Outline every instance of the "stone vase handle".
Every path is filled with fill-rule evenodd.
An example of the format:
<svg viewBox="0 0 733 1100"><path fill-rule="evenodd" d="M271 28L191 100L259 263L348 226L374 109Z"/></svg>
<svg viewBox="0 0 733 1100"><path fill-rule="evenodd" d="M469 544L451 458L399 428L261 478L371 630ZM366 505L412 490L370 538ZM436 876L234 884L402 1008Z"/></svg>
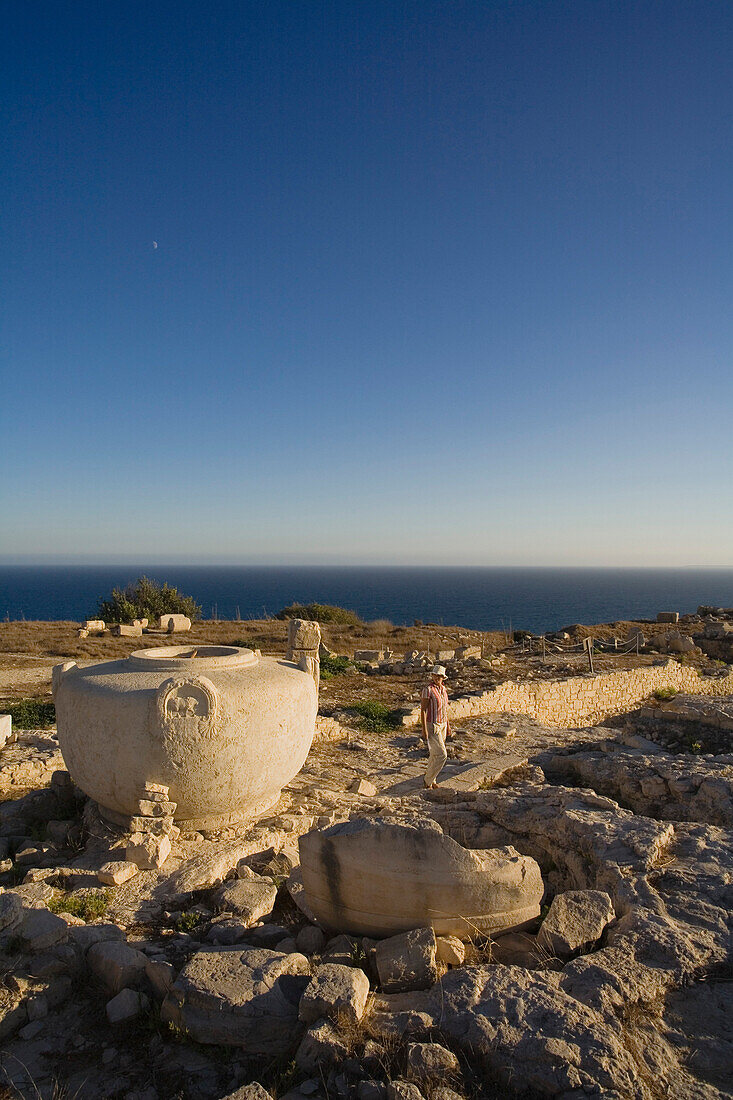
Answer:
<svg viewBox="0 0 733 1100"><path fill-rule="evenodd" d="M54 666L52 670L52 695L55 700L59 688L65 675L73 669L78 667L75 661L71 660Z"/></svg>

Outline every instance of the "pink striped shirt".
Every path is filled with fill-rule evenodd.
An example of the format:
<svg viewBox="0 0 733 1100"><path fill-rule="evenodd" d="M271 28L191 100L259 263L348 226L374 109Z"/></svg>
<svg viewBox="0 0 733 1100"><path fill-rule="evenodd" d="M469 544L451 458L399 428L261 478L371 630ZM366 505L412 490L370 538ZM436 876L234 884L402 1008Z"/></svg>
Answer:
<svg viewBox="0 0 733 1100"><path fill-rule="evenodd" d="M425 710L428 721L434 723L442 723L447 721L447 717L448 699L446 690L444 686L430 683L422 690L421 696L422 704Z"/></svg>

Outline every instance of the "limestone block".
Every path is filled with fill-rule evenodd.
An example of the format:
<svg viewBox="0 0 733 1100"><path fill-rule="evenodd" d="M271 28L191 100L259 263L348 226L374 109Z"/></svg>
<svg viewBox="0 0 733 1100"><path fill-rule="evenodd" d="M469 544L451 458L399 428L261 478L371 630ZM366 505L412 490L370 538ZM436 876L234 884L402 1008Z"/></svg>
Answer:
<svg viewBox="0 0 733 1100"><path fill-rule="evenodd" d="M353 660L357 663L368 663L383 661L383 652L380 650L358 650L354 652Z"/></svg>
<svg viewBox="0 0 733 1100"><path fill-rule="evenodd" d="M0 894L0 932L11 931L19 925L22 917L22 905L20 897L16 893L8 892Z"/></svg>
<svg viewBox="0 0 733 1100"><path fill-rule="evenodd" d="M409 1076L421 1080L429 1080L444 1079L459 1072L460 1067L458 1059L450 1050L438 1043L410 1043L407 1048L407 1065Z"/></svg>
<svg viewBox="0 0 733 1100"><path fill-rule="evenodd" d="M135 864L141 869L146 870L161 868L171 851L171 842L167 834L157 835L151 833L133 833L126 847L126 860Z"/></svg>
<svg viewBox="0 0 733 1100"><path fill-rule="evenodd" d="M273 1100L272 1096L262 1085L257 1082L253 1082L242 1086L222 1099L224 1100Z"/></svg>
<svg viewBox="0 0 733 1100"><path fill-rule="evenodd" d="M111 1025L117 1025L125 1023L135 1018L148 1008L150 1003L146 995L126 987L106 1004L106 1014L108 1021Z"/></svg>
<svg viewBox="0 0 733 1100"><path fill-rule="evenodd" d="M580 890L561 893L554 898L537 937L538 945L556 957L567 958L577 951L587 950L599 939L605 928L616 916L610 896L606 892L595 890Z"/></svg>
<svg viewBox="0 0 733 1100"><path fill-rule="evenodd" d="M299 1000L310 978L308 959L297 953L286 955L263 948L245 949L218 948L200 951L190 959L179 975L162 1006L161 1017L186 1031L195 1041L235 1046L252 1055L280 1056L290 1049L297 1026Z"/></svg>
<svg viewBox="0 0 733 1100"><path fill-rule="evenodd" d="M436 953L436 938L432 928L418 928L379 942L375 948L375 962L383 992L396 993L430 988L437 980Z"/></svg>
<svg viewBox="0 0 733 1100"><path fill-rule="evenodd" d="M313 1025L306 1032L297 1050L295 1060L297 1065L300 1070L307 1073L317 1071L319 1067L341 1062L349 1055L349 1049L346 1041L334 1023L329 1020L325 1019Z"/></svg>
<svg viewBox="0 0 733 1100"><path fill-rule="evenodd" d="M299 1018L306 1023L311 1023L323 1017L328 1017L337 1020L343 1018L354 1024L358 1022L364 1014L369 994L369 980L363 971L354 967L335 964L321 964L316 970L300 1001Z"/></svg>
<svg viewBox="0 0 733 1100"><path fill-rule="evenodd" d="M138 815L137 814L123 818L124 827L133 834L138 833L146 834L151 833L159 835L165 834L169 834L173 825L173 817L169 815L158 817L153 817Z"/></svg>
<svg viewBox="0 0 733 1100"><path fill-rule="evenodd" d="M131 947L126 942L110 940L97 943L91 946L86 954L87 962L92 972L111 992L115 994L126 988L139 987L144 980L147 960L143 953Z"/></svg>
<svg viewBox="0 0 733 1100"><path fill-rule="evenodd" d="M69 939L84 955L93 946L99 943L120 942L124 941L124 933L118 926L111 923L95 924L69 928Z"/></svg>
<svg viewBox="0 0 733 1100"><path fill-rule="evenodd" d="M293 658L296 662L299 669L311 676L314 681L317 691L319 690L320 682L320 663L317 657L309 653L305 653L297 650L293 652Z"/></svg>
<svg viewBox="0 0 733 1100"><path fill-rule="evenodd" d="M140 799L136 805L136 813L145 817L157 817L170 816L172 822L177 806L177 803L158 800Z"/></svg>
<svg viewBox="0 0 733 1100"><path fill-rule="evenodd" d="M508 847L485 850L466 850L432 822L400 823L360 818L300 837L301 876L308 905L320 924L333 929L371 936L383 936L430 924L438 934L470 938L477 932L495 932L513 929L538 916L544 889L538 863Z"/></svg>
<svg viewBox="0 0 733 1100"><path fill-rule="evenodd" d="M146 782L142 789L142 797L147 800L156 801L169 801L169 787L167 786L150 782Z"/></svg>
<svg viewBox="0 0 733 1100"><path fill-rule="evenodd" d="M133 620L133 625L139 626L143 630L148 627L149 623L148 618L141 618Z"/></svg>
<svg viewBox="0 0 733 1100"><path fill-rule="evenodd" d="M304 954L308 955L317 954L322 950L325 944L325 936L322 930L316 926L311 924L306 924L298 933L296 937L296 945L298 950Z"/></svg>
<svg viewBox="0 0 733 1100"><path fill-rule="evenodd" d="M349 788L351 792L367 796L373 796L377 794L377 789L375 785L368 780L361 778L354 779Z"/></svg>
<svg viewBox="0 0 733 1100"><path fill-rule="evenodd" d="M111 861L103 865L98 871L97 876L101 883L109 885L120 885L138 874L138 868L137 864L131 861Z"/></svg>
<svg viewBox="0 0 733 1100"><path fill-rule="evenodd" d="M30 951L34 953L44 951L51 947L63 942L68 938L69 926L63 918L45 909L32 909L24 911L19 933Z"/></svg>
<svg viewBox="0 0 733 1100"><path fill-rule="evenodd" d="M416 1085L401 1079L397 1079L388 1083L387 1088L387 1100L424 1100L422 1093Z"/></svg>
<svg viewBox="0 0 733 1100"><path fill-rule="evenodd" d="M318 651L321 643L321 634L319 622L299 619L290 619L288 623L288 659L292 659L291 652L295 650Z"/></svg>
<svg viewBox="0 0 733 1100"><path fill-rule="evenodd" d="M17 741L17 732L13 731L12 726L12 716L9 714L0 714L0 750L7 745Z"/></svg>
<svg viewBox="0 0 733 1100"><path fill-rule="evenodd" d="M190 631L192 623L189 617L179 614L166 614L159 617L159 628L169 633L177 633Z"/></svg>
<svg viewBox="0 0 733 1100"><path fill-rule="evenodd" d="M660 623L677 623L679 620L679 612L658 612L655 620Z"/></svg>
<svg viewBox="0 0 733 1100"><path fill-rule="evenodd" d="M168 962L156 959L146 958L145 971L146 977L157 997L162 1000L170 991L176 976L175 968Z"/></svg>
<svg viewBox="0 0 733 1100"><path fill-rule="evenodd" d="M277 886L269 879L257 877L253 879L238 879L227 883L217 892L216 902L220 910L237 914L249 927L272 911L277 897Z"/></svg>
<svg viewBox="0 0 733 1100"><path fill-rule="evenodd" d="M106 628L105 621L96 619L98 620L86 620L83 625L83 628L89 632L104 632Z"/></svg>
<svg viewBox="0 0 733 1100"><path fill-rule="evenodd" d="M472 658L481 658L481 645L469 645L467 646L460 646L455 648L455 659L460 660L466 660Z"/></svg>
<svg viewBox="0 0 733 1100"><path fill-rule="evenodd" d="M452 966L457 966L462 965L465 960L465 945L458 937L452 936L436 937L436 945L437 959L444 964Z"/></svg>
<svg viewBox="0 0 733 1100"><path fill-rule="evenodd" d="M86 628L82 628L77 631L77 637L80 639L84 639L89 636L89 632Z"/></svg>

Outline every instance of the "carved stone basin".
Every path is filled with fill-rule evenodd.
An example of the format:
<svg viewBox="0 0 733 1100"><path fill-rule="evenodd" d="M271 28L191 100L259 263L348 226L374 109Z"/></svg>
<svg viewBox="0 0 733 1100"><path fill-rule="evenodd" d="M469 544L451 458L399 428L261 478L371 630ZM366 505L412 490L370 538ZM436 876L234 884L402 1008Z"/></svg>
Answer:
<svg viewBox="0 0 733 1100"><path fill-rule="evenodd" d="M74 782L98 803L105 817L122 824L137 811L136 806L146 782L169 786L171 802L177 802L176 821L188 828L215 827L259 814L278 800L282 788L302 768L314 735L317 700L314 679L289 662L260 656L246 648L190 645L141 650L124 659L79 668L73 661L55 668L53 679L60 749Z"/></svg>

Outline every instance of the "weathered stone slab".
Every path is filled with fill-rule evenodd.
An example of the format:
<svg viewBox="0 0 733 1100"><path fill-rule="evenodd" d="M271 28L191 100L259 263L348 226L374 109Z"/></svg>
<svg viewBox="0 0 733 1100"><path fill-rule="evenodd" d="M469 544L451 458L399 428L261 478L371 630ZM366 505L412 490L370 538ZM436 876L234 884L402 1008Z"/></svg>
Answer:
<svg viewBox="0 0 733 1100"><path fill-rule="evenodd" d="M0 750L7 745L17 741L17 732L13 731L12 726L12 716L9 714L0 714Z"/></svg>
<svg viewBox="0 0 733 1100"><path fill-rule="evenodd" d="M537 937L537 945L560 958L568 958L576 951L587 950L599 939L605 928L616 917L610 895L600 890L580 890L561 893L554 898Z"/></svg>
<svg viewBox="0 0 733 1100"><path fill-rule="evenodd" d="M328 963L317 967L300 1003L299 1018L308 1024L326 1016L338 1020L343 1017L352 1023L357 1023L364 1014L369 993L369 980L363 971L354 967Z"/></svg>
<svg viewBox="0 0 733 1100"><path fill-rule="evenodd" d="M201 951L191 958L176 980L162 1007L162 1018L185 1030L192 1038L200 1042L235 1046L250 1054L279 1056L289 1050L297 1030L299 1001L310 977L310 967L306 957L297 953L286 955L266 949L219 948Z"/></svg>
<svg viewBox="0 0 733 1100"><path fill-rule="evenodd" d="M437 933L469 938L478 931L490 932L513 929L538 916L544 888L538 864L529 857L520 855L511 847L482 850L466 850L433 823L397 824L379 819L358 819L306 834L300 840L301 871L307 902L322 926L375 937L431 925Z"/></svg>
<svg viewBox="0 0 733 1100"><path fill-rule="evenodd" d="M127 637L137 637L142 636L142 628L139 626L119 623L121 624L113 624L110 629L110 631L113 636Z"/></svg>
<svg viewBox="0 0 733 1100"><path fill-rule="evenodd" d="M277 888L271 880L259 877L250 879L238 879L227 883L217 892L216 902L220 910L237 914L248 927L271 912L274 906L277 895Z"/></svg>
<svg viewBox="0 0 733 1100"><path fill-rule="evenodd" d="M87 961L92 973L103 982L106 987L115 994L126 988L139 986L145 975L147 956L123 942L107 941L92 945L87 952Z"/></svg>
<svg viewBox="0 0 733 1100"><path fill-rule="evenodd" d="M109 885L119 885L127 881L138 874L138 867L136 863L126 860L124 861L112 861L105 864L99 869L97 877L101 883Z"/></svg>
<svg viewBox="0 0 733 1100"><path fill-rule="evenodd" d="M295 650L318 651L321 643L321 634L320 627L317 621L313 621L298 619L290 619L288 623L288 652L290 653Z"/></svg>
<svg viewBox="0 0 733 1100"><path fill-rule="evenodd" d="M376 965L382 989L389 994L430 988L437 980L436 953L437 948L435 935L432 928L418 928L382 941L377 944L374 951Z"/></svg>

